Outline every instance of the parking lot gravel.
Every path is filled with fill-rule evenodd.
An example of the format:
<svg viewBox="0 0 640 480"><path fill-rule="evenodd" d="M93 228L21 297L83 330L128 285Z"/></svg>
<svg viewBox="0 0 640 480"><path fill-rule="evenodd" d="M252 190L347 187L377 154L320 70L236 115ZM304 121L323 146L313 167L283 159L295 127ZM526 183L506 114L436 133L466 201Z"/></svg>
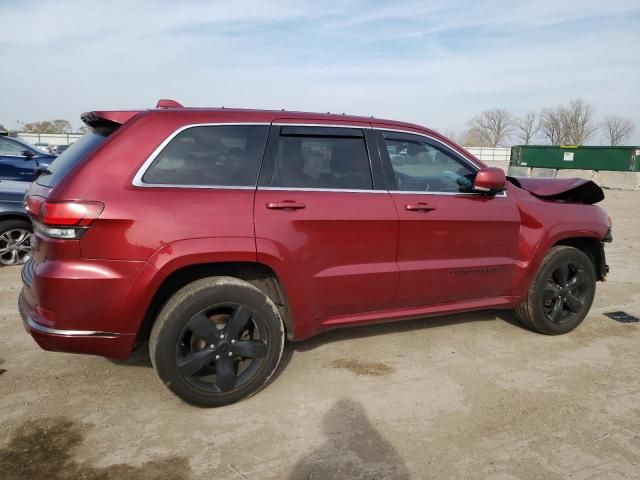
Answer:
<svg viewBox="0 0 640 480"><path fill-rule="evenodd" d="M203 410L181 403L158 382L144 347L123 363L100 358L42 351L22 328L16 305L21 284L19 267L0 268L0 479L206 479L251 480L484 478L607 479L640 477L640 323L619 323L603 313L621 310L640 317L640 192L608 190L603 204L613 219L614 242L606 248L611 272L606 283L598 284L595 304L580 328L562 337L543 336L520 327L510 312L486 311L335 331L289 347L285 360L288 365L269 387L248 400L221 409Z"/></svg>

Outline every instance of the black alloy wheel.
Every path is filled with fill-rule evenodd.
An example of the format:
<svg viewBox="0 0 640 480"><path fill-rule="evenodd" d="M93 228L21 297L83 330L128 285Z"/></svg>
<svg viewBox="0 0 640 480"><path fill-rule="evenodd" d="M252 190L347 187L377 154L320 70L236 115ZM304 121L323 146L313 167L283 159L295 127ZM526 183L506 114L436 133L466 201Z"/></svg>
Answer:
<svg viewBox="0 0 640 480"><path fill-rule="evenodd" d="M263 323L254 321L254 313L248 306L235 303L215 305L196 313L186 324L181 335L181 340L176 349L176 363L181 376L196 387L216 392L228 392L244 384L260 367L268 352L268 337Z"/></svg>
<svg viewBox="0 0 640 480"><path fill-rule="evenodd" d="M577 315L581 314L584 308L587 303L590 290L588 287L589 277L585 272L582 265L571 262L563 262L553 271L547 280L543 293L543 307L545 314L550 321L557 325L561 325L571 321Z"/></svg>
<svg viewBox="0 0 640 480"><path fill-rule="evenodd" d="M566 333L577 327L588 314L595 295L596 279L594 263L586 253L573 247L567 246L554 246L546 255L522 302L516 309L517 316L523 325L544 334L553 335Z"/></svg>
<svg viewBox="0 0 640 480"><path fill-rule="evenodd" d="M285 340L283 322L277 307L266 294L251 284L233 277L208 277L190 283L172 295L160 312L153 327L149 341L149 350L152 362L160 379L166 387L187 403L204 407L216 407L236 402L252 395L264 387L272 377L278 367L283 351Z"/></svg>

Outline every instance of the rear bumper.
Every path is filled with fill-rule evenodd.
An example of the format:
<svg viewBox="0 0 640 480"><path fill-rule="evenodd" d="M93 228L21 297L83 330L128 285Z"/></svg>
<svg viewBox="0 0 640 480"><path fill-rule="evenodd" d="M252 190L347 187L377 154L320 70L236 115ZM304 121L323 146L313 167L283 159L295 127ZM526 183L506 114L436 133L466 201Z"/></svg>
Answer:
<svg viewBox="0 0 640 480"><path fill-rule="evenodd" d="M135 334L124 334L112 332L57 329L43 325L43 320L37 311L29 305L22 293L19 298L18 306L25 330L32 336L39 346L45 350L75 353L90 354L119 359L127 358L130 353L132 345L135 339Z"/></svg>
<svg viewBox="0 0 640 480"><path fill-rule="evenodd" d="M139 322L140 315L133 306L135 302L129 295L132 284L144 265L140 262L92 261L43 262L38 264L32 259L24 265L22 272L23 287L18 304L24 327L44 350L98 355L118 359L126 358L130 353L134 343Z"/></svg>

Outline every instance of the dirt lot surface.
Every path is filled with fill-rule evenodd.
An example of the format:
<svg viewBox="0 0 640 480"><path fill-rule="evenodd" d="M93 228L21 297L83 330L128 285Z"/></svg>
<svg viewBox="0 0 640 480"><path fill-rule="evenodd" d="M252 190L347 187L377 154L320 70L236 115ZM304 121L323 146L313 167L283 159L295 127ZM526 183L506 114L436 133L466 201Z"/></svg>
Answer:
<svg viewBox="0 0 640 480"><path fill-rule="evenodd" d="M268 389L239 404L215 410L203 410L185 405L168 393L156 379L145 351L137 352L129 361L116 363L96 357L43 352L24 331L15 306L21 281L18 267L0 269L0 461L0 478L93 479L377 479L472 478L611 479L640 477L640 323L619 324L602 313L621 309L640 317L640 192L607 191L605 206L614 220L614 243L606 248L612 271L606 284L599 284L594 308L579 329L562 337L546 337L518 327L511 314L489 311L338 331L293 346L286 368Z"/></svg>

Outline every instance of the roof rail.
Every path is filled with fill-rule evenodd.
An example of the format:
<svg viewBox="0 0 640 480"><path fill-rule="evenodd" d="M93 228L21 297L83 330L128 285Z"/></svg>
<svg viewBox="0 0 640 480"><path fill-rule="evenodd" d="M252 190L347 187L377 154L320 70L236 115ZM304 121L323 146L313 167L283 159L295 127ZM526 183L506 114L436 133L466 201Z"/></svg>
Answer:
<svg viewBox="0 0 640 480"><path fill-rule="evenodd" d="M183 108L183 105L176 101L171 99L159 99L157 103L156 108Z"/></svg>

